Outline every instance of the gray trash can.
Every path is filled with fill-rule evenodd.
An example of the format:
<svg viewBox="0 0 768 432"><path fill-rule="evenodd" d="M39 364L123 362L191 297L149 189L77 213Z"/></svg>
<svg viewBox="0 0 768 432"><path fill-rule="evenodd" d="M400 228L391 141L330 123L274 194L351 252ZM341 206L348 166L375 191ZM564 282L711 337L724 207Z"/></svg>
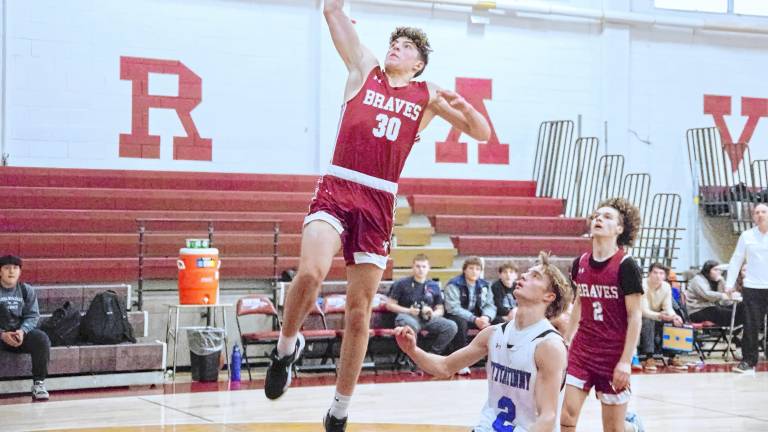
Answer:
<svg viewBox="0 0 768 432"><path fill-rule="evenodd" d="M192 380L206 382L217 381L220 367L220 359L224 344L225 330L220 328L208 327L192 327L187 329L187 334L190 350L190 361Z"/></svg>

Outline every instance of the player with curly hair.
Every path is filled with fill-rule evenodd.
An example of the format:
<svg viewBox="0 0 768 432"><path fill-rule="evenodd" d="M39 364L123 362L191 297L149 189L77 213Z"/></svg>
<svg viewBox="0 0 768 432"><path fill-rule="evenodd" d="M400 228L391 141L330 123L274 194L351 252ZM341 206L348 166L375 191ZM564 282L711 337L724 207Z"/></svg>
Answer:
<svg viewBox="0 0 768 432"><path fill-rule="evenodd" d="M487 120L461 96L425 81L413 81L427 65L431 48L425 33L420 29L401 27L392 32L383 68L372 52L362 44L352 22L343 10L344 0L325 0L323 10L333 43L348 71L341 117L331 164L318 182L303 228L299 267L286 296L281 333L266 376L265 393L269 399L279 398L290 385L292 365L300 358L305 343L298 330L316 301L322 283L330 269L335 255L342 247L347 271L347 299L345 311L345 333L342 341L336 393L324 421L326 431L342 431L346 428L348 408L367 348L371 303L387 265L398 182L407 157L419 134L437 115L478 141L486 141L491 134Z"/></svg>
<svg viewBox="0 0 768 432"><path fill-rule="evenodd" d="M638 342L641 323L642 274L638 265L624 249L631 246L639 233L641 222L639 209L623 198L611 198L600 203L590 218L592 249L574 260L571 273L575 294L575 302L565 339L570 342L565 398L561 418L561 431L575 431L581 409L590 390L594 386L597 398L601 401L603 430L612 432L643 431L637 415L630 416L632 423L625 421L630 393L631 360Z"/></svg>

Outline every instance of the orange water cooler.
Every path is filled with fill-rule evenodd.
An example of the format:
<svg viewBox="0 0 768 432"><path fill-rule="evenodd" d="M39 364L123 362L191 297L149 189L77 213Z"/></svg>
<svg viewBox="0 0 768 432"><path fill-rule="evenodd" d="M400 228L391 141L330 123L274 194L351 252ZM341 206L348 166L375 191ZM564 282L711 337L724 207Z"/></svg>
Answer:
<svg viewBox="0 0 768 432"><path fill-rule="evenodd" d="M219 259L219 251L215 248L182 248L179 253L180 257L177 262L179 271L178 276L179 304L195 305L217 304L219 300L219 270L221 263Z"/></svg>

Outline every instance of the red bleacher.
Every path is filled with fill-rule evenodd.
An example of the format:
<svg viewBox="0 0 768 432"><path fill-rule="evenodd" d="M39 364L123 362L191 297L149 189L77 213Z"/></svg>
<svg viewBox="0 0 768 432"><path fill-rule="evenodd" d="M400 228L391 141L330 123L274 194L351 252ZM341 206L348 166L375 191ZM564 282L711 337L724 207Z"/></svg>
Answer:
<svg viewBox="0 0 768 432"><path fill-rule="evenodd" d="M509 216L558 216L563 214L563 201L559 199L512 196L466 196L458 197L454 195L409 195L408 199L413 212L430 216L439 215L485 215L498 216L502 215Z"/></svg>
<svg viewBox="0 0 768 432"><path fill-rule="evenodd" d="M137 219L162 218L201 219L237 219L243 222L220 222L216 224L217 229L238 229L250 223L256 223L266 220L279 220L281 233L294 234L300 233L305 213L269 212L233 212L211 211L167 211L137 210L87 210L33 209L4 209L0 217L0 225L5 232L64 233L85 233L89 232L110 233L137 233ZM175 222L175 228L180 231L185 230L197 230L201 227L200 223L186 222Z"/></svg>
<svg viewBox="0 0 768 432"><path fill-rule="evenodd" d="M3 198L4 209L60 209L129 210L159 210L196 211L299 212L306 211L311 196L311 192L245 191L219 190L168 190L146 189L141 190L125 189L51 187L7 187L0 187L0 194Z"/></svg>
<svg viewBox="0 0 768 432"><path fill-rule="evenodd" d="M215 242L223 257L222 278L263 278L272 276L272 236L266 223L257 231L250 226L266 220L280 221L279 270L296 266L298 261L301 225L317 180L316 176L67 169L0 167L0 193L3 197L3 210L0 214L0 253L17 253L25 258L25 279L34 283L121 282L136 280L138 273L138 248L137 219L156 218L229 220L216 223ZM563 200L535 197L535 183L530 181L402 179L399 194L408 197L413 212L429 216L438 233L452 234L459 253L497 256L534 255L541 248L572 256L588 246L580 236L585 232L584 220L558 217L563 213ZM176 278L176 255L191 231L205 237L205 226L198 223L174 222L164 224L164 229L146 236L147 251L146 274L147 278ZM346 276L343 260L337 255L329 279L342 279ZM384 278L391 278L391 262Z"/></svg>
<svg viewBox="0 0 768 432"><path fill-rule="evenodd" d="M452 240L460 255L466 255L491 256L495 255L518 256L535 256L541 251L548 251L555 255L569 257L576 256L589 249L591 243L588 238L561 237L551 236L499 236L477 235L462 235L460 236L452 236Z"/></svg>
<svg viewBox="0 0 768 432"><path fill-rule="evenodd" d="M436 232L452 234L476 234L529 235L539 234L543 235L578 236L585 234L589 229L583 218L574 218L527 216L509 216L497 215L493 216L445 215L436 215L430 218Z"/></svg>
<svg viewBox="0 0 768 432"><path fill-rule="evenodd" d="M71 169L11 167L0 167L0 186L128 189L169 190L253 191L313 192L318 176L308 175L252 174L189 172L178 172L118 170ZM531 197L535 196L536 182L528 181L467 180L441 179L401 179L398 192L405 195L416 194L441 195L498 196L512 196Z"/></svg>

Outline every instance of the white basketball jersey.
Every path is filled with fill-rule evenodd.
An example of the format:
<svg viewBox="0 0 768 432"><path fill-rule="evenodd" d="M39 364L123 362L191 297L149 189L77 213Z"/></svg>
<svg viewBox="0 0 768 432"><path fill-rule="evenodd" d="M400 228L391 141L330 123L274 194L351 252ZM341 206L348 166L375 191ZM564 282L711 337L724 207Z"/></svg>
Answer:
<svg viewBox="0 0 768 432"><path fill-rule="evenodd" d="M537 345L542 341L552 338L562 341L562 338L547 319L543 319L521 330L516 329L513 321L503 325L496 325L488 343L488 357L486 366L488 379L488 399L482 410L480 423L475 427L474 432L504 432L511 431L513 426L528 430L536 420L537 414L534 392L537 375L537 370L534 356ZM554 431L560 431L559 418L564 393L561 388Z"/></svg>

